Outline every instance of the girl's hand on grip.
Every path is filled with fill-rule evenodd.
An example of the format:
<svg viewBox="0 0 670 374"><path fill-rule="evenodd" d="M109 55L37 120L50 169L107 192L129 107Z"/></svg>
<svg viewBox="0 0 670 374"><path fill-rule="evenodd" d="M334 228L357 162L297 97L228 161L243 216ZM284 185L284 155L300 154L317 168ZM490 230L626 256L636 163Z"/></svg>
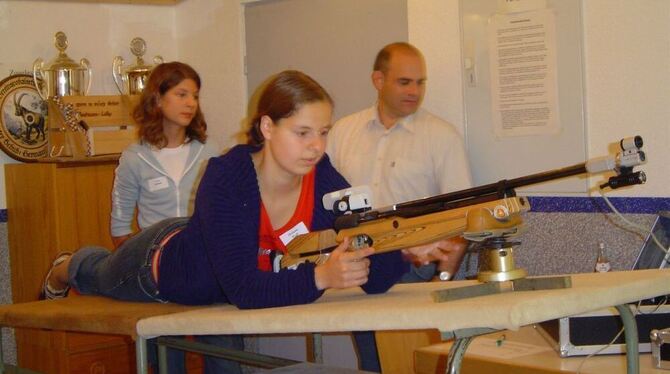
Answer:
<svg viewBox="0 0 670 374"><path fill-rule="evenodd" d="M331 288L346 288L360 286L366 283L368 279L370 261L367 257L374 253L374 249L370 247L358 250L349 250L350 238L345 238L343 242L332 252L326 262L317 266L315 270L315 280L317 288L320 290Z"/></svg>

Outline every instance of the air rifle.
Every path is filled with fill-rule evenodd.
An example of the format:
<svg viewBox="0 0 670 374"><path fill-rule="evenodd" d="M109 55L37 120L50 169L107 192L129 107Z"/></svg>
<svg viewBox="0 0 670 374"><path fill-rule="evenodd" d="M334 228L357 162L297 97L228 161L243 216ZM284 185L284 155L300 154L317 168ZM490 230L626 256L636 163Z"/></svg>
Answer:
<svg viewBox="0 0 670 374"><path fill-rule="evenodd" d="M632 168L645 162L646 158L642 150L643 140L638 136L622 139L619 143L621 150L618 154L593 159L581 164L513 179L397 204L386 208L342 215L336 219L333 229L308 233L298 236L287 245L287 254L280 259L281 268L291 267L306 261L321 263L327 260L330 252L347 237L351 238L351 247L355 249L372 246L377 254L430 243L443 239L459 236L474 242L485 242L499 252L503 249L512 250L505 239L517 235L522 227L521 213L530 210L530 204L525 197L516 196L515 188L572 176L614 171L614 175L599 187L615 189L626 186L645 183L646 177L643 171L634 172ZM502 280L513 279L521 274L508 274L505 269L514 265L503 262L499 266L504 274Z"/></svg>

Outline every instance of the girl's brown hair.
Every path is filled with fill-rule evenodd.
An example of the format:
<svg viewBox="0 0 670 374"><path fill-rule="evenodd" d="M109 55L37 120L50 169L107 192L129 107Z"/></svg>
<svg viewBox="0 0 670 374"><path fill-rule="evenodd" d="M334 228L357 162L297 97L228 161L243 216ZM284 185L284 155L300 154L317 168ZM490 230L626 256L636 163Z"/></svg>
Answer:
<svg viewBox="0 0 670 374"><path fill-rule="evenodd" d="M188 65L180 62L170 62L158 65L153 68L139 102L133 111L132 115L139 128L138 135L141 140L161 149L168 143L163 131L163 114L158 105L158 101L167 91L181 83L185 79L192 79L200 90L202 81L196 71ZM186 130L186 136L191 140L195 139L204 143L207 137L206 133L207 125L199 104L196 113Z"/></svg>
<svg viewBox="0 0 670 374"><path fill-rule="evenodd" d="M263 116L267 116L275 123L281 119L289 117L301 108L302 105L315 102L327 102L332 106L334 101L322 86L309 76L299 71L291 70L286 70L276 75L267 85L264 89L258 102L256 113L252 119L250 128L247 132L247 143L253 145L262 145L265 139L260 129L260 121Z"/></svg>

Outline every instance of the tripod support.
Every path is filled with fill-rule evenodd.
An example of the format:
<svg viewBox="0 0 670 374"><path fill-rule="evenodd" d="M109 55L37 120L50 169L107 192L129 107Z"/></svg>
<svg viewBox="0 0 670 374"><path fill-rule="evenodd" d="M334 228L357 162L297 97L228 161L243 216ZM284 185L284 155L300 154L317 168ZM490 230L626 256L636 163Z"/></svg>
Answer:
<svg viewBox="0 0 670 374"><path fill-rule="evenodd" d="M443 302L461 299L513 291L524 291L571 288L571 278L567 276L532 278L526 278L527 274L525 269L515 267L513 255L513 246L521 244L517 242L512 242L502 237L497 237L484 240L479 246L478 250L482 251L490 269L479 273L478 278L481 283L476 285L433 291L433 298L435 302Z"/></svg>

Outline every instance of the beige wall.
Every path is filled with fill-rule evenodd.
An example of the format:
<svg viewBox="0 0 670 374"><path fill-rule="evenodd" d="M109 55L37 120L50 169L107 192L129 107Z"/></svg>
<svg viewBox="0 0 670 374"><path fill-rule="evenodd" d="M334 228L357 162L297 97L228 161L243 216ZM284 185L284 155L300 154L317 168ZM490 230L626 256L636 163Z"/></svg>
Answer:
<svg viewBox="0 0 670 374"><path fill-rule="evenodd" d="M584 4L585 87L588 153L596 156L610 140L634 134L643 135L649 162L644 168L648 179L647 184L621 193L626 196L645 196L670 197L670 0L645 0L632 2L623 0L586 0Z"/></svg>
<svg viewBox="0 0 670 374"><path fill-rule="evenodd" d="M459 4L458 0L408 0L408 23L409 41L423 51L427 62L427 73L428 79L424 105L427 109L445 119L459 128L463 135L465 126L463 96L461 86L462 82L461 67L460 32Z"/></svg>
<svg viewBox="0 0 670 374"><path fill-rule="evenodd" d="M611 195L643 197L670 197L670 189L670 76L670 2L665 0L642 0L633 2L622 0L584 0L583 5L585 84L587 150L589 157L602 156L609 143L624 137L638 134L643 136L649 161L643 168L649 180L646 185L615 192ZM460 33L458 14L458 0L408 0L409 40L423 50L427 58L429 79L425 105L458 126L464 127L463 100L461 84L460 50L451 46L459 44ZM592 183L598 182L602 178L594 177Z"/></svg>
<svg viewBox="0 0 670 374"><path fill-rule="evenodd" d="M137 35L148 40L148 55L161 54L167 60L180 59L193 65L202 74L204 83L202 104L210 124L210 134L223 146L230 146L245 114L246 92L243 64L244 46L242 7L240 0L185 0L174 6L161 6L8 0L0 3L0 45L4 46L0 58L0 75L7 76L11 70L30 70L35 57L54 58L53 35L58 30L65 31L70 40L69 55L76 59L87 57L93 65L93 94L112 94L117 93L110 74L112 58L120 54L130 61L128 42ZM587 148L590 156L599 156L610 141L634 134L643 134L649 161L645 168L649 182L645 185L619 192L623 196L667 196L670 179L667 150L670 143L670 19L670 2L663 0L642 0L634 2L619 0L587 0L583 4L587 135ZM423 50L428 60L429 85L425 103L427 108L452 122L463 131L465 124L461 83L460 31L457 0L408 0L408 18L409 40ZM0 177L0 208L5 208L4 179ZM0 153L0 163L15 162Z"/></svg>
<svg viewBox="0 0 670 374"><path fill-rule="evenodd" d="M45 1L10 1L0 2L0 45L4 46L0 58L0 72L4 77L12 70L29 70L35 57L49 59L56 55L51 39L56 30L64 30L70 38L69 55L74 58L88 57L94 67L93 94L115 94L110 71L113 56L121 54L129 60L128 43L135 35L147 39L150 55L161 53L167 60L179 59L194 65L204 77L203 101L212 137L224 146L231 146L246 109L245 77L243 73L243 18L239 0L185 0L174 6L106 5ZM668 147L670 137L670 2L663 0L643 0L632 2L621 0L587 0L583 4L587 135L588 153L597 157L611 140L638 133L644 135L649 161L644 168L649 180L647 185L617 193L626 196L668 196L670 181ZM463 129L465 125L460 65L458 0L408 0L409 40L423 50L428 60L429 85L425 106ZM4 183L0 183L0 208L4 208ZM14 162L2 153L0 163Z"/></svg>
<svg viewBox="0 0 670 374"><path fill-rule="evenodd" d="M246 112L246 80L243 67L243 20L241 16L242 6L236 0L186 0L178 4L176 11L176 36L179 58L189 62L199 71L203 80L203 86L201 94L202 106L208 122L211 139L215 139L222 147L229 147L235 143L234 135L241 129L241 122Z"/></svg>
<svg viewBox="0 0 670 374"><path fill-rule="evenodd" d="M147 55L152 57L158 53L168 61L178 58L178 49L175 40L175 8L162 6L146 6L115 4L94 4L46 1L0 1L0 80L13 72L21 72L32 74L32 66L35 59L39 57L48 62L57 56L57 51L54 45L54 34L58 31L63 31L67 35L69 44L66 52L75 62L85 57L90 61L92 68L91 94L104 95L118 94L111 72L113 58L117 55L123 56L127 64L134 64L134 58L129 49L130 41L138 35L147 41ZM4 173L4 166L0 172L0 209L6 208ZM0 151L0 165L17 162Z"/></svg>

